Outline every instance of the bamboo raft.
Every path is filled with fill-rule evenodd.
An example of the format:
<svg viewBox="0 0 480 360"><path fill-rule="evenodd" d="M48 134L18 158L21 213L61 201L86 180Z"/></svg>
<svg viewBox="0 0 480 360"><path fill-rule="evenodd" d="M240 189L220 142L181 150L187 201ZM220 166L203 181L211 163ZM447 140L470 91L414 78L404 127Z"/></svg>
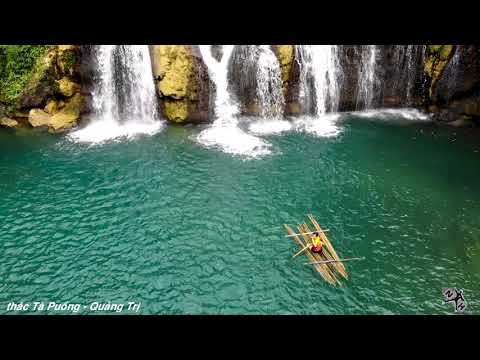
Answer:
<svg viewBox="0 0 480 360"><path fill-rule="evenodd" d="M343 277L344 279L348 279L348 275L343 260L340 259L337 254L331 243L325 234L325 230L322 229L317 221L310 213L308 217L314 229L313 232L306 222L302 224L298 225L299 234L295 233L291 227L286 224L283 225L287 231L289 237L293 237L294 241L301 247L301 251L297 255L301 253L303 249L311 264L323 278L324 280L333 285L342 285L338 277ZM311 237L314 231L318 232L323 243L323 254L313 253L308 247L313 244Z"/></svg>

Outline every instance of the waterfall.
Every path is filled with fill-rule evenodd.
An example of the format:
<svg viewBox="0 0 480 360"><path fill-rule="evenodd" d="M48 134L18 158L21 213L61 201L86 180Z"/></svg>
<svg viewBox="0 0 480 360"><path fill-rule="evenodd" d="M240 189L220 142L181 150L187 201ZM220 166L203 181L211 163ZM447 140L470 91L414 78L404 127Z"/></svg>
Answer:
<svg viewBox="0 0 480 360"><path fill-rule="evenodd" d="M261 110L261 116L264 118L278 118L282 117L285 104L281 75L281 71L279 62L276 56L271 49L269 45L258 46L258 60L256 78L257 82L256 91L257 97Z"/></svg>
<svg viewBox="0 0 480 360"><path fill-rule="evenodd" d="M416 63L415 61L414 54L414 50L415 50L413 45L408 45L406 51L406 73L407 77L406 86L406 95L405 97L406 105L409 105L411 101L412 89L414 85L415 75L416 75L415 68Z"/></svg>
<svg viewBox="0 0 480 360"><path fill-rule="evenodd" d="M238 155L243 155L247 157L254 157L270 153L268 149L269 145L260 138L246 133L238 125L238 108L234 102L228 90L228 79L229 61L234 49L234 45L227 45L221 46L222 53L220 60L215 59L212 54L212 45L200 45L199 47L204 62L207 67L210 78L215 88L215 118L212 124L198 135L197 140L202 144L208 147L218 147L225 152Z"/></svg>
<svg viewBox="0 0 480 360"><path fill-rule="evenodd" d="M117 119L118 117L118 111L116 105L114 76L115 78L114 67L114 53L115 45L105 45L101 46L97 46L94 50L97 74L94 84L95 84L92 93L93 114L98 118Z"/></svg>
<svg viewBox="0 0 480 360"><path fill-rule="evenodd" d="M418 67L423 64L423 60L425 49L425 47L421 45L399 45L394 47L394 57L393 55L395 70L393 76L394 83L393 86L393 94L401 97L402 100L405 105L411 105L413 100L412 96L418 79L423 70Z"/></svg>
<svg viewBox="0 0 480 360"><path fill-rule="evenodd" d="M377 49L375 45L364 45L361 49L361 59L359 79L358 83L357 102L357 109L369 109L376 105L375 102L375 90L376 74L375 70L376 66L376 61Z"/></svg>
<svg viewBox="0 0 480 360"><path fill-rule="evenodd" d="M272 45L238 45L235 50L232 60L232 71L230 79L232 82L232 88L242 101L244 108L242 109L248 113L258 114L260 118L269 119L279 119L283 117L285 103L280 62L272 49Z"/></svg>
<svg viewBox="0 0 480 360"><path fill-rule="evenodd" d="M92 95L93 118L91 123L86 127L72 133L72 137L78 140L92 142L100 142L108 139L126 136L129 137L139 133L152 133L158 130L162 124L158 121L158 108L152 72L150 54L148 45L97 45L94 50L96 73Z"/></svg>
<svg viewBox="0 0 480 360"><path fill-rule="evenodd" d="M296 58L300 68L300 78L299 85L300 89L299 96L301 102L308 111L314 106L314 111L317 116L329 112L334 112L338 110L339 96L339 79L341 75L338 56L338 46L334 45L297 45L295 48L296 54Z"/></svg>
<svg viewBox="0 0 480 360"><path fill-rule="evenodd" d="M200 50L203 60L207 66L210 77L215 86L215 113L216 121L220 123L225 123L236 124L236 116L238 112L238 108L232 99L228 89L228 66L231 55L234 49L234 45L226 45L222 47L222 52L220 61L217 61L212 55L210 45L199 45Z"/></svg>
<svg viewBox="0 0 480 360"><path fill-rule="evenodd" d="M464 83L464 79L459 75L462 73L460 60L461 60L461 53L463 49L460 45L456 45L454 50L454 54L449 63L448 63L443 76L447 79L447 89L448 89L447 93L452 96L455 90L455 87L459 84Z"/></svg>

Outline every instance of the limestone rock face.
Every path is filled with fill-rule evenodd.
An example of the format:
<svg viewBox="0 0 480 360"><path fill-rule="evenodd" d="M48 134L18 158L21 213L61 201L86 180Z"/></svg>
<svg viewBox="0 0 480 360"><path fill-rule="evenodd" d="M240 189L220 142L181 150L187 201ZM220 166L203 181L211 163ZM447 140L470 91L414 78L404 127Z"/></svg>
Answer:
<svg viewBox="0 0 480 360"><path fill-rule="evenodd" d="M76 93L80 91L81 88L79 84L76 83L69 78L67 77L63 77L63 78L57 81L59 88L60 93L66 97L70 97Z"/></svg>
<svg viewBox="0 0 480 360"><path fill-rule="evenodd" d="M80 91L80 85L75 82L75 73L74 68L78 57L79 47L72 45L56 45L51 48L39 62L36 67L20 98L19 109L27 109L40 107L44 107L49 99L55 97L70 97L75 93Z"/></svg>
<svg viewBox="0 0 480 360"><path fill-rule="evenodd" d="M281 68L282 80L285 94L288 89L288 85L291 75L294 58L294 45L273 45L274 49L276 50L276 54L279 60Z"/></svg>
<svg viewBox="0 0 480 360"><path fill-rule="evenodd" d="M31 126L35 128L46 128L50 132L54 133L63 132L70 129L76 125L80 117L81 109L84 99L82 95L77 93L65 102L62 101L58 102L51 99L44 110L36 108L30 110L28 120Z"/></svg>
<svg viewBox="0 0 480 360"><path fill-rule="evenodd" d="M10 118L4 117L5 118L0 118L0 126L9 127L9 128L13 128L17 127L19 123L15 120Z"/></svg>
<svg viewBox="0 0 480 360"><path fill-rule="evenodd" d="M429 77L430 82L429 91L429 95L431 98L435 97L436 84L441 77L444 70L449 61L454 54L455 50L455 46L451 45L427 45L426 58L424 64L424 68L425 72Z"/></svg>
<svg viewBox="0 0 480 360"><path fill-rule="evenodd" d="M169 120L176 123L181 123L186 121L188 117L188 107L186 101L178 100L171 100L167 99L164 103L164 113Z"/></svg>
<svg viewBox="0 0 480 360"><path fill-rule="evenodd" d="M208 117L209 81L207 70L196 47L188 45L151 45L150 49L152 60L152 64L153 74L155 79L157 92L160 98L161 109L164 116L171 121L177 123L206 121Z"/></svg>
<svg viewBox="0 0 480 360"><path fill-rule="evenodd" d="M58 50L62 52L69 51L74 51L76 47L75 45L58 45Z"/></svg>
<svg viewBox="0 0 480 360"><path fill-rule="evenodd" d="M47 53L38 63L30 79L22 93L19 102L19 109L27 109L37 107L43 107L46 99L54 95L58 90L58 86L55 81L58 76L56 61L56 50L53 48L47 52Z"/></svg>
<svg viewBox="0 0 480 360"><path fill-rule="evenodd" d="M77 121L79 118L78 114L62 111L60 111L51 117L48 125L50 129L48 130L51 132L59 132L64 131L70 129L75 126Z"/></svg>
<svg viewBox="0 0 480 360"><path fill-rule="evenodd" d="M47 104L43 110L49 114L52 114L58 111L58 109L62 107L64 105L63 102L64 101L56 101L55 99L52 99L48 100Z"/></svg>
<svg viewBox="0 0 480 360"><path fill-rule="evenodd" d="M183 45L152 45L153 53L153 69L154 75L157 80L157 87L160 95L166 97L170 97L174 99L182 99L186 97L191 73L193 65L187 47Z"/></svg>
<svg viewBox="0 0 480 360"><path fill-rule="evenodd" d="M37 128L46 128L50 132L62 132L70 129L75 126L80 116L77 113L66 110L62 110L52 115L49 114L40 109L31 109L28 120L32 127Z"/></svg>
<svg viewBox="0 0 480 360"><path fill-rule="evenodd" d="M428 46L427 57L425 61L425 70L431 78L429 97L428 100L431 105L429 108L436 120L455 126L471 126L476 124L480 124L480 48L475 45L436 45Z"/></svg>
<svg viewBox="0 0 480 360"><path fill-rule="evenodd" d="M30 109L28 120L32 127L41 127L43 126L48 127L49 124L51 120L51 117L52 116L40 109Z"/></svg>
<svg viewBox="0 0 480 360"><path fill-rule="evenodd" d="M79 79L75 69L79 56L79 46L73 45L56 45L51 47L44 57L38 63L33 74L22 93L19 105L19 111L28 112L28 124L35 128L44 128L51 132L60 132L71 128L77 124L84 102L85 97L82 93L82 87L79 83Z"/></svg>

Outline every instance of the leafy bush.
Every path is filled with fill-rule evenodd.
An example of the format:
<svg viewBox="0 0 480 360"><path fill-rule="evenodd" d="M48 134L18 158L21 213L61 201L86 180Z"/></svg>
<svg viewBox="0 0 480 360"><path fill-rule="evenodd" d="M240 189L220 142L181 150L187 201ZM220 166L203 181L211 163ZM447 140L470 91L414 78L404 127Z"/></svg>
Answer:
<svg viewBox="0 0 480 360"><path fill-rule="evenodd" d="M9 103L14 103L18 98L31 76L39 59L48 51L51 45L0 45L0 100Z"/></svg>

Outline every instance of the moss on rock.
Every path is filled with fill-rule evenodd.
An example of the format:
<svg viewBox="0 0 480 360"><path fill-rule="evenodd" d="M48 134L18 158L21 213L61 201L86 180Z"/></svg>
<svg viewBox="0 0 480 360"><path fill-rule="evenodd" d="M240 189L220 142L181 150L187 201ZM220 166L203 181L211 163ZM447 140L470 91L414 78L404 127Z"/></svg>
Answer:
<svg viewBox="0 0 480 360"><path fill-rule="evenodd" d="M157 92L160 98L162 112L167 119L175 123L184 123L188 121L197 121L204 116L200 109L200 97L202 96L199 83L202 79L198 56L194 52L192 46L188 45L151 45L152 64L153 72L156 83Z"/></svg>
<svg viewBox="0 0 480 360"><path fill-rule="evenodd" d="M294 59L294 45L273 45L276 50L278 58L280 63L281 69L281 75L283 84L285 89L286 88L291 75L292 67Z"/></svg>
<svg viewBox="0 0 480 360"><path fill-rule="evenodd" d="M164 105L164 112L167 118L171 121L177 123L182 123L186 121L188 117L188 105L185 101L179 100L165 100Z"/></svg>
<svg viewBox="0 0 480 360"><path fill-rule="evenodd" d="M158 82L157 85L158 90L161 96L168 97L175 99L184 99L187 95L187 91L192 68L192 64L191 57L186 46L184 45L153 45L153 69L154 75Z"/></svg>
<svg viewBox="0 0 480 360"><path fill-rule="evenodd" d="M77 93L65 102L61 101L57 101L50 99L45 109L44 110L36 108L30 110L28 118L28 121L33 128L43 128L48 129L49 132L53 133L62 132L70 129L77 125L77 123L80 117L80 109L84 101L84 97L79 93Z"/></svg>
<svg viewBox="0 0 480 360"><path fill-rule="evenodd" d="M60 111L52 116L48 125L49 129L49 132L62 132L70 129L76 125L79 118L79 115L75 113L64 111Z"/></svg>
<svg viewBox="0 0 480 360"><path fill-rule="evenodd" d="M51 99L47 101L47 105L45 106L44 111L50 114L52 114L56 112L62 107L64 106L63 101L58 101L54 99Z"/></svg>
<svg viewBox="0 0 480 360"><path fill-rule="evenodd" d="M36 128L44 128L52 132L62 131L75 126L80 116L80 110L85 100L81 92L81 86L77 81L75 66L79 58L79 46L73 45L59 45L37 46L24 45L20 46L12 45L0 45L0 85L0 101L6 104L7 112L13 119L18 119L20 113L27 113L28 120L22 120L22 124Z"/></svg>
<svg viewBox="0 0 480 360"><path fill-rule="evenodd" d="M455 49L455 45L428 45L426 51L426 56L424 64L424 70L430 79L429 96L431 99L435 91L435 87L438 80L441 76L446 66L452 57L454 53Z"/></svg>
<svg viewBox="0 0 480 360"><path fill-rule="evenodd" d="M53 47L48 45L0 45L0 101L12 106L16 104L25 88L35 74L42 70L45 60L45 54Z"/></svg>
<svg viewBox="0 0 480 360"><path fill-rule="evenodd" d="M80 85L71 80L69 77L64 77L59 80L57 80L57 81L59 88L59 92L66 97L70 97L79 92L81 88Z"/></svg>

